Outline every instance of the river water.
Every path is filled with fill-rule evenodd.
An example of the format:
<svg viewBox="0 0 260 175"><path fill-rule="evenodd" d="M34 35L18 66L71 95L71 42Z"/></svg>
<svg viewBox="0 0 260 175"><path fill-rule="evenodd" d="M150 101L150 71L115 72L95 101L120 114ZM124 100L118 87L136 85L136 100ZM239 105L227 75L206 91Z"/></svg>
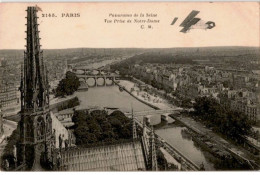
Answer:
<svg viewBox="0 0 260 175"><path fill-rule="evenodd" d="M137 100L126 92L124 91L121 92L117 86L108 86L106 87L96 87L90 88L86 91L76 92L76 94L79 98L81 107L94 106L117 108L118 108L123 112L130 112L131 110L131 104L133 107L134 111L143 111L152 110L154 109L144 104Z"/></svg>
<svg viewBox="0 0 260 175"><path fill-rule="evenodd" d="M154 109L144 104L137 100L125 91L120 92L118 86L111 86L107 87L103 87L89 88L88 91L78 92L76 94L81 102L81 107L93 106L110 107L115 107L119 109L124 112L130 112L133 105L133 111L141 111L154 110ZM206 170L214 170L213 164L209 161L208 154L200 149L199 147L195 146L193 141L188 137L184 135L182 131L185 127L181 126L177 124L166 124L161 126L155 130L156 134L157 134L187 157L199 166L202 162L204 165ZM162 121L159 116L151 116L151 124L156 125L154 124L158 124ZM136 118L142 122L142 117Z"/></svg>

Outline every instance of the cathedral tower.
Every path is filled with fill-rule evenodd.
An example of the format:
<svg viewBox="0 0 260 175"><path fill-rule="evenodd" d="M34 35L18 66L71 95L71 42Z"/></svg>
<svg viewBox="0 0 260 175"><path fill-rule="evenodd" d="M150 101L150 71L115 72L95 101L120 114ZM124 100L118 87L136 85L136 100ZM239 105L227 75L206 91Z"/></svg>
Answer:
<svg viewBox="0 0 260 175"><path fill-rule="evenodd" d="M27 29L26 33L27 35L26 42L27 40L26 50L24 53L24 66L22 66L21 77L21 84L20 88L21 94L21 119L19 124L20 128L20 138L19 153L18 162L25 164L29 167L33 165L40 157L43 152L47 153L51 138L52 126L52 122L49 109L49 88L47 76L46 72L46 68L43 61L43 53L41 49L38 27L37 7L28 7L26 11L27 11Z"/></svg>

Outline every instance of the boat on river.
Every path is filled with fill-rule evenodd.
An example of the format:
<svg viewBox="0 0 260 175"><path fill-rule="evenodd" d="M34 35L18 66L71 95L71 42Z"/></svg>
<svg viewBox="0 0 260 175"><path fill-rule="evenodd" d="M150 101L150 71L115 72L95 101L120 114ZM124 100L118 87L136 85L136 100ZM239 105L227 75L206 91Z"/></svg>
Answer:
<svg viewBox="0 0 260 175"><path fill-rule="evenodd" d="M215 144L210 141L209 139L204 136L198 136L194 134L192 136L192 140L194 141L200 146L209 152L216 157L221 159L230 158L231 156L228 152L222 149Z"/></svg>

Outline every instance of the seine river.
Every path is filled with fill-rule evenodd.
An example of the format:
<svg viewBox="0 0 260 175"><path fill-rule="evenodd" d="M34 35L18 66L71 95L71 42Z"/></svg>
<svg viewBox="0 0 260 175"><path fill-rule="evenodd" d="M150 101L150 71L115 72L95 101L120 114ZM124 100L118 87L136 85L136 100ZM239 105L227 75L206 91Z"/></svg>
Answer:
<svg viewBox="0 0 260 175"><path fill-rule="evenodd" d="M154 109L142 103L124 91L120 92L118 86L110 86L108 87L103 87L89 88L88 91L80 92L76 93L78 97L81 102L82 107L92 106L111 107L115 107L119 109L124 112L130 112L132 104L134 111L141 111L154 110ZM185 136L181 130L185 128L177 124L168 124L170 125L165 124L165 125L158 128L154 131L160 136L167 142L184 154L188 158L198 165L199 165L203 162L206 170L214 170L214 165L209 161L209 157L207 152L202 151L199 147L195 146L193 141L189 137ZM156 116L151 116L151 124L156 124L160 123L160 117ZM142 120L142 117L137 119Z"/></svg>

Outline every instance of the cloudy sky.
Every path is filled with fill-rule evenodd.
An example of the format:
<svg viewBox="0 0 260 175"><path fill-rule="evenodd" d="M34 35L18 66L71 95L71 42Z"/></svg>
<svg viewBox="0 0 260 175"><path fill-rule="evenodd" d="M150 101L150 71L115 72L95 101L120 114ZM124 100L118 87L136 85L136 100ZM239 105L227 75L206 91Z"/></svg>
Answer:
<svg viewBox="0 0 260 175"><path fill-rule="evenodd" d="M210 3L206 2L188 3L173 2L163 3L137 3L131 2L129 3L40 3L36 4L43 10L38 12L41 43L43 49L68 48L86 47L97 48L139 47L146 48L187 47L222 46L259 46L259 2L218 2ZM24 49L26 34L24 31L26 30L26 11L27 6L35 6L35 3L30 4L26 3L0 3L0 49ZM197 10L201 12L195 17L201 18L202 22L213 21L216 23L216 27L210 30L200 29L191 30L187 33L178 32L182 29L179 25L192 10ZM141 12L145 17L137 17L115 18L108 15L113 14L136 14L140 15ZM134 19L141 20L159 20L159 23L149 24L144 24L144 29L141 28L142 23L134 23ZM133 23L105 23L105 19L114 21L115 19L130 20ZM61 17L63 13L80 13L80 17ZM53 13L58 17L42 17L43 14L48 14ZM175 16L179 18L174 25L170 25ZM146 17L146 13L158 15L156 17ZM152 29L148 29L148 25L152 25Z"/></svg>

